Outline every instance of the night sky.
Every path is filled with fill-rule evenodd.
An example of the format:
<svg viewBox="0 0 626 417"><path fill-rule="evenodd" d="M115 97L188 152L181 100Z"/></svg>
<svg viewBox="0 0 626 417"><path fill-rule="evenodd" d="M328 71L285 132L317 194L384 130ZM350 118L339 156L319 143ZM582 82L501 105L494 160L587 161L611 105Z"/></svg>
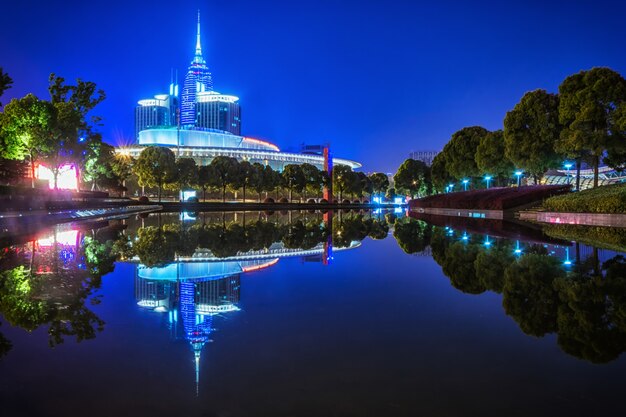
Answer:
<svg viewBox="0 0 626 417"><path fill-rule="evenodd" d="M180 84L194 52L196 11L201 10L203 52L214 78L215 90L241 97L243 134L270 140L285 150L298 148L301 143L331 143L334 155L362 161L364 171L394 171L413 149L441 149L453 132L465 126L482 125L489 129L501 128L503 117L527 91L540 88L555 92L566 75L596 66L608 66L626 75L626 5L618 1L503 1L493 2L429 1L262 1L258 0L206 1L4 1L0 7L0 65L15 81L1 101L30 92L47 99L47 77L51 71L72 80L78 77L96 82L108 95L95 113L104 117L103 135L108 143L130 143L134 132L133 115L136 100L167 92L172 67L178 69Z"/></svg>

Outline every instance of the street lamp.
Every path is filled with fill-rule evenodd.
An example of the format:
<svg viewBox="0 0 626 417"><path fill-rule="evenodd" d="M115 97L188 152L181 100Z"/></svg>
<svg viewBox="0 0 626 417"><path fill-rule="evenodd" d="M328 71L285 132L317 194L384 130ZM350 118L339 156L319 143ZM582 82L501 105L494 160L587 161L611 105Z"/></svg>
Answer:
<svg viewBox="0 0 626 417"><path fill-rule="evenodd" d="M522 174L523 176L523 171L519 170L518 170L516 171L515 172L515 176L517 176L517 186L520 187L520 181Z"/></svg>
<svg viewBox="0 0 626 417"><path fill-rule="evenodd" d="M484 178L487 183L487 189L491 188L490 187L490 182L492 178L492 177L488 175L484 177Z"/></svg>
<svg viewBox="0 0 626 417"><path fill-rule="evenodd" d="M569 162L565 162L567 163L564 163L564 166L567 170L567 184L570 185L570 170L573 166L573 164Z"/></svg>
<svg viewBox="0 0 626 417"><path fill-rule="evenodd" d="M469 182L469 180L467 179L465 179L462 181L464 185L464 191L467 191L467 185Z"/></svg>

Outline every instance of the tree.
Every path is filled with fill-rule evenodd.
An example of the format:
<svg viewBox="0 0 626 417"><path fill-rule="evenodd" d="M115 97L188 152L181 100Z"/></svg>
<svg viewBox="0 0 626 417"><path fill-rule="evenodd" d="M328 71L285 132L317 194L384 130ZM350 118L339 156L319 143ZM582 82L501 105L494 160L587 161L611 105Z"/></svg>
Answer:
<svg viewBox="0 0 626 417"><path fill-rule="evenodd" d="M245 202L246 196L246 189L250 186L255 182L255 176L257 172L254 166L248 161L243 160L238 165L238 174L237 176L238 180L235 188L242 188L243 194L243 202Z"/></svg>
<svg viewBox="0 0 626 417"><path fill-rule="evenodd" d="M113 162L115 158L115 150L112 146L100 141L92 140L87 146L87 151L86 160L84 168L84 180L92 183L92 191L98 188L99 190L99 182L116 177L113 167Z"/></svg>
<svg viewBox="0 0 626 417"><path fill-rule="evenodd" d="M373 193L377 194L384 195L387 190L389 186L389 180L386 174L382 173L374 173L369 176L372 185L372 189Z"/></svg>
<svg viewBox="0 0 626 417"><path fill-rule="evenodd" d="M477 166L482 174L488 174L496 178L508 178L515 168L512 162L506 157L505 148L504 134L502 130L490 132L482 137L475 156Z"/></svg>
<svg viewBox="0 0 626 417"><path fill-rule="evenodd" d="M266 190L266 185L265 166L259 163L255 163L251 165L253 171L251 177L250 186L258 195L258 201L261 202L261 193Z"/></svg>
<svg viewBox="0 0 626 417"><path fill-rule="evenodd" d="M408 254L412 254L422 252L429 246L432 232L432 226L425 222L408 217L404 217L395 222L393 235L401 249Z"/></svg>
<svg viewBox="0 0 626 417"><path fill-rule="evenodd" d="M211 166L213 167L216 178L217 185L219 186L222 191L222 202L225 202L225 195L227 187L235 182L238 174L238 162L234 157L218 156L211 161Z"/></svg>
<svg viewBox="0 0 626 417"><path fill-rule="evenodd" d="M442 151L435 156L435 157L430 168L431 170L431 179L434 189L439 192L443 192L446 188L454 179L448 172L446 167L446 163L445 156Z"/></svg>
<svg viewBox="0 0 626 417"><path fill-rule="evenodd" d="M299 193L303 190L306 184L306 180L303 172L300 165L293 164L289 164L284 167L282 172L282 176L287 187L289 191L289 201L292 202L292 194L294 190Z"/></svg>
<svg viewBox="0 0 626 417"><path fill-rule="evenodd" d="M12 184L18 181L26 176L28 172L29 167L27 162L23 161L0 158L0 183L5 184Z"/></svg>
<svg viewBox="0 0 626 417"><path fill-rule="evenodd" d="M207 189L217 189L219 185L217 181L217 174L213 165L204 165L199 167L198 172L197 185L202 189L203 195L203 200L206 201L206 193Z"/></svg>
<svg viewBox="0 0 626 417"><path fill-rule="evenodd" d="M558 108L559 120L563 127L558 143L558 149L565 153L579 157L589 154L594 170L594 188L598 185L600 159L606 150L610 151L617 148L626 141L625 132L619 128L619 117L620 107L626 104L626 80L618 73L608 68L599 67L577 73L566 78L559 87L560 103Z"/></svg>
<svg viewBox="0 0 626 417"><path fill-rule="evenodd" d="M555 145L560 135L561 127L559 120L559 97L540 89L525 94L519 103L515 105L514 109L506 113L504 122L505 155L517 167L527 171L538 181L548 169L558 167L561 159L555 150Z"/></svg>
<svg viewBox="0 0 626 417"><path fill-rule="evenodd" d="M140 186L158 187L158 201L161 201L162 188L164 184L174 177L176 171L175 154L168 148L155 146L151 146L144 149L140 154L134 167L135 174L137 175Z"/></svg>
<svg viewBox="0 0 626 417"><path fill-rule="evenodd" d="M56 108L56 118L51 128L50 132L54 139L56 145L54 151L49 156L53 162L50 167L55 176L55 188L59 165L66 162L73 163L80 183L81 170L85 161L85 147L92 141L100 141L101 137L93 129L101 123L101 116L87 116L95 107L105 99L105 94L103 90L97 88L95 83L78 79L75 85L65 85L65 79L52 73L49 77L49 91L52 105Z"/></svg>
<svg viewBox="0 0 626 417"><path fill-rule="evenodd" d="M175 190L182 192L184 188L189 188L198 183L198 169L195 162L192 158L179 158L175 163L175 175L173 175L169 182L169 187Z"/></svg>
<svg viewBox="0 0 626 417"><path fill-rule="evenodd" d="M50 102L40 100L31 93L23 98L15 99L5 106L3 114L0 139L3 141L1 150L3 158L21 160L28 159L30 165L31 181L31 187L35 187L35 165L43 157L51 152L54 148L54 143L48 132L55 117L55 110Z"/></svg>
<svg viewBox="0 0 626 417"><path fill-rule="evenodd" d="M429 194L432 187L430 176L430 169L424 162L412 159L409 158L403 162L394 176L394 184L397 190L401 190L409 193L413 198Z"/></svg>
<svg viewBox="0 0 626 417"><path fill-rule="evenodd" d="M365 173L361 172L356 172L356 176L357 182L356 180L355 187L356 187L355 192L358 197L363 197L364 194L371 196L373 189L373 185L369 177Z"/></svg>
<svg viewBox="0 0 626 417"><path fill-rule="evenodd" d="M449 174L459 180L471 177L476 177L480 175L480 171L476 163L475 157L477 149L483 137L487 135L488 131L484 128L479 126L474 126L470 127L466 127L456 132L452 135L451 139L445 146L442 152L444 155L446 163L446 169Z"/></svg>
<svg viewBox="0 0 626 417"><path fill-rule="evenodd" d="M11 78L8 74L4 72L2 67L0 67L0 97L2 96L4 92L12 86L13 82ZM0 101L0 106L1 108L2 104Z"/></svg>
<svg viewBox="0 0 626 417"><path fill-rule="evenodd" d="M304 177L304 181L305 185L303 188L303 190L312 192L314 194L318 194L322 186L322 180L321 171L317 167L309 163L305 163L300 166L301 170Z"/></svg>
<svg viewBox="0 0 626 417"><path fill-rule="evenodd" d="M345 165L338 165L333 168L332 173L332 179L333 189L339 192L339 200L341 201L343 197L343 193L347 191L348 192L350 191L353 185L354 181L354 173L350 167Z"/></svg>
<svg viewBox="0 0 626 417"><path fill-rule="evenodd" d="M122 190L126 193L126 181L132 174L133 170L133 166L136 161L131 156L118 153L114 155L114 157L111 163L112 170L114 174L121 182Z"/></svg>

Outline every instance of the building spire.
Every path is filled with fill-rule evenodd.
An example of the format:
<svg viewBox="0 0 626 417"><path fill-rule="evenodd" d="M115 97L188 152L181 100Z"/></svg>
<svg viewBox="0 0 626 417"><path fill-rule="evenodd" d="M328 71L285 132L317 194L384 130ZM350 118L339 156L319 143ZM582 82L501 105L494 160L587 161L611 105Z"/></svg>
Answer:
<svg viewBox="0 0 626 417"><path fill-rule="evenodd" d="M200 11L198 8L197 28L197 37L195 55L201 57L202 55L201 43L200 34Z"/></svg>

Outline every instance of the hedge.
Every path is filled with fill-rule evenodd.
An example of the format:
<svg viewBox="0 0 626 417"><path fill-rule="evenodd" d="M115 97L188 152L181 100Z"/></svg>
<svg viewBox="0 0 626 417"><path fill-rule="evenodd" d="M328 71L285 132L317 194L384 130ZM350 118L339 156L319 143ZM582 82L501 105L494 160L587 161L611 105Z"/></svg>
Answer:
<svg viewBox="0 0 626 417"><path fill-rule="evenodd" d="M622 214L626 213L626 182L620 184L608 185L560 196L551 197L544 202L543 207L546 211L563 212L590 213L617 213Z"/></svg>

